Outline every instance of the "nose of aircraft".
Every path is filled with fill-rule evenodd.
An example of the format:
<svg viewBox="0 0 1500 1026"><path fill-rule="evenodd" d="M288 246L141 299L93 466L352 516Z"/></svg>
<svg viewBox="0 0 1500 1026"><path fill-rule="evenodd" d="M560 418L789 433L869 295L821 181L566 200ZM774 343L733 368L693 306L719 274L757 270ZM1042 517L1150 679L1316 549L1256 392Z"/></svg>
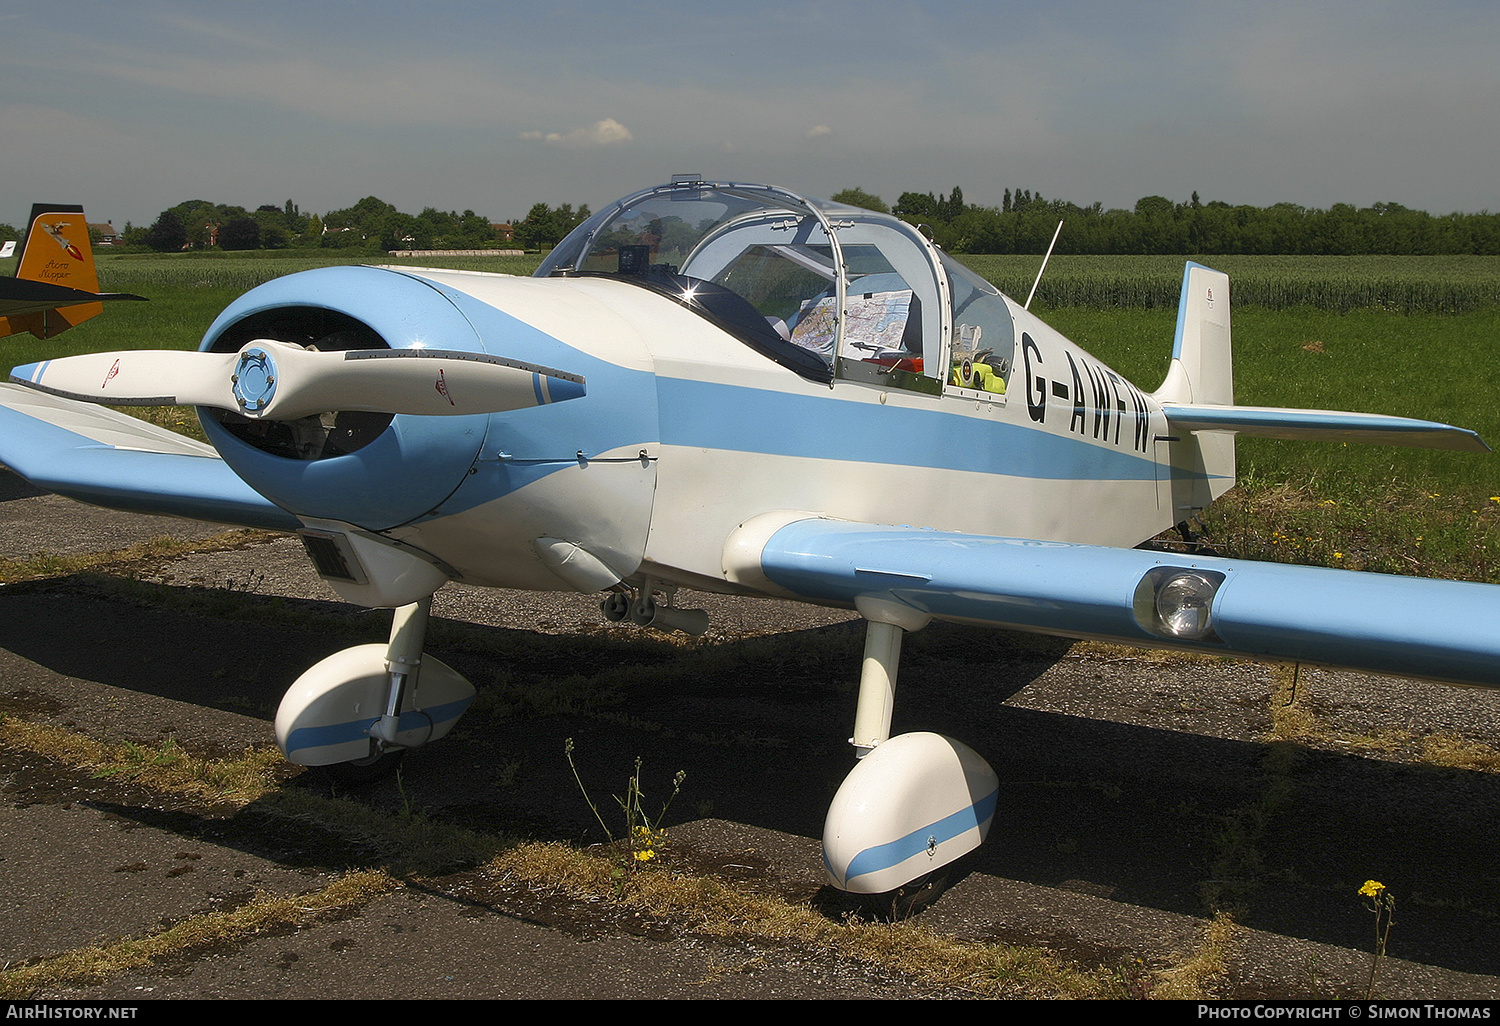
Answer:
<svg viewBox="0 0 1500 1026"><path fill-rule="evenodd" d="M199 408L205 432L231 467L257 491L299 516L342 521L373 530L386 530L436 512L470 472L484 443L492 412L555 403L582 396L587 388L581 375L528 363L522 354L489 352L472 323L443 289L412 275L369 266L317 269L274 280L241 296L212 324L199 349L233 361L233 403ZM491 349L507 345L504 338L491 340Z"/></svg>

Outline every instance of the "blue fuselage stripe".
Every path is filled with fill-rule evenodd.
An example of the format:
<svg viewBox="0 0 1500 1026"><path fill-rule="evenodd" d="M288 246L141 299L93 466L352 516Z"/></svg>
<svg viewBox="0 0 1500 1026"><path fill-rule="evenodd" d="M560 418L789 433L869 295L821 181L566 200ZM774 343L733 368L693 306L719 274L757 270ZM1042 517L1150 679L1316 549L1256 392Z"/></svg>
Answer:
<svg viewBox="0 0 1500 1026"><path fill-rule="evenodd" d="M1158 474L1154 461L1127 450L1007 422L955 415L948 401L933 399L934 409L919 409L855 401L834 395L814 396L675 378L658 377L662 444L789 457L922 467L943 470L1004 474L1037 479L1153 480Z"/></svg>
<svg viewBox="0 0 1500 1026"><path fill-rule="evenodd" d="M551 402L535 410L493 415L491 437L504 439L509 458L500 473L480 473L443 504L443 514L451 514L508 495L555 472L577 466L575 449L591 455L651 441L638 433L649 424L664 446L799 459L914 467L932 470L1007 475L1038 480L1151 481L1158 477L1157 464L1136 452L1067 434L1056 434L1013 423L955 414L949 400L932 399L933 409L918 409L856 401L836 392L812 395L660 376L603 365L579 355L571 361L586 368L594 387L584 396L565 403ZM654 388L657 420L639 416ZM602 416L599 404L620 413Z"/></svg>

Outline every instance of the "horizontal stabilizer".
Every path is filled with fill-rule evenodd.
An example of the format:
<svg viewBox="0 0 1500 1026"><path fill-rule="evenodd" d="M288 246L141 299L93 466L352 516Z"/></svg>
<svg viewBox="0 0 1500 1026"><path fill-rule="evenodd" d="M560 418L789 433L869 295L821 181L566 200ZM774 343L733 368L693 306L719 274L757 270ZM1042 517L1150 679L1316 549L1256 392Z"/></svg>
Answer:
<svg viewBox="0 0 1500 1026"><path fill-rule="evenodd" d="M1277 439L1367 443L1478 452L1487 452L1491 449L1475 432L1441 423L1393 416L1337 411L1218 405L1164 403L1162 408L1172 429L1184 431L1229 431L1239 434Z"/></svg>
<svg viewBox="0 0 1500 1026"><path fill-rule="evenodd" d="M936 618L1154 647L1317 664L1500 689L1500 586L1129 549L970 535L806 518L772 533L760 555L761 573L788 593L802 598L844 605L873 600Z"/></svg>
<svg viewBox="0 0 1500 1026"><path fill-rule="evenodd" d="M122 413L99 406L79 403L13 385L0 383L0 462L40 487L74 499L116 509L282 531L297 530L301 521L260 495L233 472L212 447Z"/></svg>
<svg viewBox="0 0 1500 1026"><path fill-rule="evenodd" d="M123 293L96 293L59 285L16 278L0 278L0 316L17 316L96 302L124 300L146 301L144 297Z"/></svg>

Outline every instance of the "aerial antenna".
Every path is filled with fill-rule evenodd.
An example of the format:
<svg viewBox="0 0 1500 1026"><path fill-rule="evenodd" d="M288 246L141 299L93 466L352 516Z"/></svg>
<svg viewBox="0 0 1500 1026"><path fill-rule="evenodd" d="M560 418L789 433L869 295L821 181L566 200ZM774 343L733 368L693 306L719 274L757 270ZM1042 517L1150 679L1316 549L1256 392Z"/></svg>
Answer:
<svg viewBox="0 0 1500 1026"><path fill-rule="evenodd" d="M1063 224L1063 220L1060 220L1051 242L1045 256L1027 299L1024 308L1029 310L1029 306L1041 279L1041 278L1061 230Z"/></svg>

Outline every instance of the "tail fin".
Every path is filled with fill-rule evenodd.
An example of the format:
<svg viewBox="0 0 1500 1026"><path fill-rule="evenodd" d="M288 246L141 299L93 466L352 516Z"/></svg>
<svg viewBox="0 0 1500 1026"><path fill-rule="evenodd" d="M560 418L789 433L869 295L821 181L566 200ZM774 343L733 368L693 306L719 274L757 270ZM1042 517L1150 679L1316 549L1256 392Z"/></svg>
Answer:
<svg viewBox="0 0 1500 1026"><path fill-rule="evenodd" d="M21 254L16 277L29 280L46 282L94 293L100 290L82 205L34 205L28 230Z"/></svg>
<svg viewBox="0 0 1500 1026"><path fill-rule="evenodd" d="M1197 434L1211 473L1233 475L1233 450L1228 448L1227 464L1210 459L1206 441L1216 436L1227 441L1237 434L1261 437L1383 444L1477 452L1490 452L1488 445L1472 431L1436 422L1384 415L1353 412L1234 406L1232 377L1227 276L1189 262L1185 271L1173 356L1166 379L1154 395L1161 404L1174 436L1187 432Z"/></svg>
<svg viewBox="0 0 1500 1026"><path fill-rule="evenodd" d="M1154 395L1162 403L1233 405L1233 382L1230 334L1229 280L1227 275L1189 261L1185 267L1171 364L1166 379Z"/></svg>
<svg viewBox="0 0 1500 1026"><path fill-rule="evenodd" d="M102 303L95 297L100 289L82 206L36 204L33 208L14 279L0 279L0 337L29 331L38 338L48 339L102 312ZM28 287L25 282L39 283Z"/></svg>
<svg viewBox="0 0 1500 1026"><path fill-rule="evenodd" d="M1167 376L1152 398L1165 405L1233 405L1233 382L1228 275L1189 261L1184 272L1172 357ZM1190 451L1191 477L1174 480L1173 490L1179 512L1185 517L1188 511L1204 507L1235 484L1235 441L1232 433L1222 431L1184 432L1174 443L1174 467L1183 467L1178 452Z"/></svg>

